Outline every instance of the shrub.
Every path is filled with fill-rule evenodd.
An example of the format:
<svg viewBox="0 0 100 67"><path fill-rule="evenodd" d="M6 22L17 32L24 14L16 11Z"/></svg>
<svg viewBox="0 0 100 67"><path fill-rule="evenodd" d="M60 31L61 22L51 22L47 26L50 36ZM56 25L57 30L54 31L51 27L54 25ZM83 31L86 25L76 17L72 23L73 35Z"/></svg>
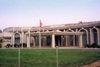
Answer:
<svg viewBox="0 0 100 67"><path fill-rule="evenodd" d="M0 44L0 49L2 46L2 44Z"/></svg>
<svg viewBox="0 0 100 67"><path fill-rule="evenodd" d="M90 46L93 48L97 48L99 46L95 43L94 43Z"/></svg>
<svg viewBox="0 0 100 67"><path fill-rule="evenodd" d="M25 43L23 43L23 47L27 47L27 44Z"/></svg>
<svg viewBox="0 0 100 67"><path fill-rule="evenodd" d="M85 49L86 47L91 48L91 45L89 44L84 45Z"/></svg>
<svg viewBox="0 0 100 67"><path fill-rule="evenodd" d="M18 44L14 44L14 47L19 47L19 45Z"/></svg>
<svg viewBox="0 0 100 67"><path fill-rule="evenodd" d="M8 48L13 46L11 44L7 44L6 47Z"/></svg>
<svg viewBox="0 0 100 67"><path fill-rule="evenodd" d="M100 48L100 45L98 45L97 48Z"/></svg>
<svg viewBox="0 0 100 67"><path fill-rule="evenodd" d="M0 37L0 47L1 49L2 45L4 39Z"/></svg>
<svg viewBox="0 0 100 67"><path fill-rule="evenodd" d="M30 45L32 48L33 44L33 43L31 43Z"/></svg>

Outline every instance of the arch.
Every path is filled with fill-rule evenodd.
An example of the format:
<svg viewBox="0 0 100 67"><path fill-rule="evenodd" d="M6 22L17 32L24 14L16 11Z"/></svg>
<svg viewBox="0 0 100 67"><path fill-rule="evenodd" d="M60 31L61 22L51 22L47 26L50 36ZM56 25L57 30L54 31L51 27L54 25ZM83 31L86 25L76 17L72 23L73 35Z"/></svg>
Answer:
<svg viewBox="0 0 100 67"><path fill-rule="evenodd" d="M83 42L82 40L83 44L84 45L88 44L88 31L85 29L83 28L79 30L79 32L83 32L82 38Z"/></svg>
<svg viewBox="0 0 100 67"><path fill-rule="evenodd" d="M67 31L68 32L75 32L69 28Z"/></svg>
<svg viewBox="0 0 100 67"><path fill-rule="evenodd" d="M93 43L98 44L98 29L95 27L94 27L90 30L92 30L93 38Z"/></svg>
<svg viewBox="0 0 100 67"><path fill-rule="evenodd" d="M20 34L19 33L15 33L14 36L15 42L15 46L19 46L21 42L20 43L21 38L20 40Z"/></svg>
<svg viewBox="0 0 100 67"><path fill-rule="evenodd" d="M74 46L74 41L73 43L74 39L74 37L73 39L74 35L69 35L68 34L67 39L68 43L67 41L68 46Z"/></svg>
<svg viewBox="0 0 100 67"><path fill-rule="evenodd" d="M86 37L87 43L85 44L89 44L89 33L87 29L83 28L82 27L79 31L80 33L83 29L86 33Z"/></svg>
<svg viewBox="0 0 100 67"><path fill-rule="evenodd" d="M56 30L56 32L62 32L60 30Z"/></svg>

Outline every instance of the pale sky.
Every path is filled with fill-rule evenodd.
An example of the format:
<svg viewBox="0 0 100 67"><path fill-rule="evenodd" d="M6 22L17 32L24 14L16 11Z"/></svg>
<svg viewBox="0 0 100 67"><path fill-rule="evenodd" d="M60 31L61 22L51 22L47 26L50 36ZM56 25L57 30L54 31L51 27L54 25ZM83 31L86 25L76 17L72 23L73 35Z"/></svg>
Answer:
<svg viewBox="0 0 100 67"><path fill-rule="evenodd" d="M0 0L0 29L3 29L7 27L15 27L32 26L39 26L39 19L41 19L41 20L44 26L45 25L50 25L61 24L78 23L80 21L100 21L100 0Z"/></svg>

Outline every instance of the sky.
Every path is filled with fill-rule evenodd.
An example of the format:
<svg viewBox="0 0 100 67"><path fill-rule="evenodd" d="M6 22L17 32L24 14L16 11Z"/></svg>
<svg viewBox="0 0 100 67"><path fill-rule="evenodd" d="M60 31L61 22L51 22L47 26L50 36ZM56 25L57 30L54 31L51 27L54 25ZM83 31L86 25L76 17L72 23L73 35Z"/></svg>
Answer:
<svg viewBox="0 0 100 67"><path fill-rule="evenodd" d="M91 21L100 21L100 0L0 0L0 29L3 29L9 27L17 27L32 26L30 27L35 26L39 26L39 24L40 20L41 20L44 26L60 24L64 24L77 23L80 21L86 22Z"/></svg>

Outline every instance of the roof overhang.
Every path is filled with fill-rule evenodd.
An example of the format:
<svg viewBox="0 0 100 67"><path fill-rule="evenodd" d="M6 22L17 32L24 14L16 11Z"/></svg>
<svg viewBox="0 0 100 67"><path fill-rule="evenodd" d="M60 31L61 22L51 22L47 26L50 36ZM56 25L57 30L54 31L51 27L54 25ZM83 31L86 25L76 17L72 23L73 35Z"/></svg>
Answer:
<svg viewBox="0 0 100 67"><path fill-rule="evenodd" d="M47 35L53 35L51 34L58 35L82 35L84 33L82 32L32 32L34 33L30 33L31 36L39 36L39 34L44 35L44 36ZM28 32L27 35L29 35L29 34Z"/></svg>

